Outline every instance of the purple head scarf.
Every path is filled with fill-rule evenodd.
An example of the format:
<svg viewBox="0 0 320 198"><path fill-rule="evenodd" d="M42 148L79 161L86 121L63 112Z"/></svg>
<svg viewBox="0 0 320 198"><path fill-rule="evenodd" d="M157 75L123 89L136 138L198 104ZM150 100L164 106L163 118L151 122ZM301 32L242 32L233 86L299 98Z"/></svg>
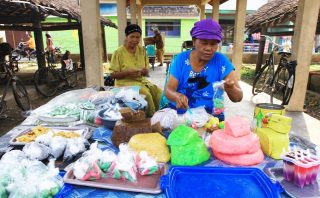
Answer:
<svg viewBox="0 0 320 198"><path fill-rule="evenodd" d="M220 25L215 21L211 19L204 19L206 20L201 20L195 23L194 22L194 26L191 30L190 33L193 38L202 39L214 40L218 40L220 42L222 39L222 30Z"/></svg>

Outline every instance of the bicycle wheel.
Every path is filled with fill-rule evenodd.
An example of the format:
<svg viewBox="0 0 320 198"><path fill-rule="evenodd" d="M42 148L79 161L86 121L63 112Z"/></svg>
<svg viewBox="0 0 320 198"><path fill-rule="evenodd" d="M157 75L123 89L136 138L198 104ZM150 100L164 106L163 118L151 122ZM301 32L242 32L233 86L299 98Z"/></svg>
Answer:
<svg viewBox="0 0 320 198"><path fill-rule="evenodd" d="M283 101L282 105L287 105L289 103L291 96L293 92L295 80L295 75L293 74L291 74L289 79L286 84L284 88L283 95Z"/></svg>
<svg viewBox="0 0 320 198"><path fill-rule="evenodd" d="M44 96L48 97L53 96L57 91L59 86L60 80L59 82L59 77L56 73L56 72L49 68L45 67L38 69L35 73L34 77L34 81L37 92Z"/></svg>
<svg viewBox="0 0 320 198"><path fill-rule="evenodd" d="M6 65L4 65L8 63L5 62L3 63L1 63L0 68L0 83L4 82L7 78L8 76L8 74L6 70Z"/></svg>
<svg viewBox="0 0 320 198"><path fill-rule="evenodd" d="M279 99L284 103L285 101L284 94L284 90L287 83L289 79L289 70L284 66L279 66L275 74L274 83L274 96Z"/></svg>
<svg viewBox="0 0 320 198"><path fill-rule="evenodd" d="M66 77L68 84L71 88L73 88L77 86L77 72L74 68L74 70L67 70L66 73Z"/></svg>
<svg viewBox="0 0 320 198"><path fill-rule="evenodd" d="M31 109L31 105L29 96L25 87L20 79L16 78L12 80L12 89L15 100L18 106L24 111L32 110Z"/></svg>
<svg viewBox="0 0 320 198"><path fill-rule="evenodd" d="M259 93L264 92L268 93L269 92L268 90L270 86L269 86L273 77L272 74L273 73L269 70L271 69L269 65L264 65L266 66L262 67L258 74L256 76L253 82L252 93L254 95L258 94Z"/></svg>

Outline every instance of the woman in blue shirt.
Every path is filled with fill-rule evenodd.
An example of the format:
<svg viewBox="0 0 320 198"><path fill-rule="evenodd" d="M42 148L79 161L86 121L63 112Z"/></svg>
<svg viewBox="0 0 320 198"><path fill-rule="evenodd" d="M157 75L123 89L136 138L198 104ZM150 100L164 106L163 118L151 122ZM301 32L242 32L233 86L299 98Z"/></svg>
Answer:
<svg viewBox="0 0 320 198"><path fill-rule="evenodd" d="M171 108L178 109L182 108L185 109L204 106L208 113L212 113L213 105L213 83L218 81L225 80L224 88L229 98L234 102L238 102L242 100L243 94L236 77L234 67L225 55L217 52L218 46L222 39L221 27L218 23L211 19L205 19L195 23L190 33L192 37L194 47L193 50L183 52L175 57L170 67L170 75L165 90L165 94L169 101L169 105Z"/></svg>

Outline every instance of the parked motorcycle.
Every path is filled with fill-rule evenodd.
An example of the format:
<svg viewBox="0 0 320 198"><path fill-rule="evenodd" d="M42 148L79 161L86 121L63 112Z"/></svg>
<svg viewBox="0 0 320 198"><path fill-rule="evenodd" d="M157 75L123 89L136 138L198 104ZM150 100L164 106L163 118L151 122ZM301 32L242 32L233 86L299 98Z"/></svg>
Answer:
<svg viewBox="0 0 320 198"><path fill-rule="evenodd" d="M19 42L19 43L17 47L17 48L12 51L12 56L15 60L19 61L22 58L26 57L30 60L36 59L36 50L30 51L28 54L27 50L28 51L24 46L23 42Z"/></svg>

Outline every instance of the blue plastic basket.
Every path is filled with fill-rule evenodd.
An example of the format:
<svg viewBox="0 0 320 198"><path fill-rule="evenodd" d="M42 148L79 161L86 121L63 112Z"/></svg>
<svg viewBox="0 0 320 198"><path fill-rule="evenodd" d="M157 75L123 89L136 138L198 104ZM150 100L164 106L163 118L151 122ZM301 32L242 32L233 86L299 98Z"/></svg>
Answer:
<svg viewBox="0 0 320 198"><path fill-rule="evenodd" d="M196 167L174 166L170 168L170 169L167 175L162 176L160 182L161 189L165 191L167 197L174 198L186 198L184 197L193 198L211 198L218 197L224 198L228 197L245 198L273 198L280 197L280 194L283 190L279 183L270 179L258 168L238 168L216 167Z"/></svg>

